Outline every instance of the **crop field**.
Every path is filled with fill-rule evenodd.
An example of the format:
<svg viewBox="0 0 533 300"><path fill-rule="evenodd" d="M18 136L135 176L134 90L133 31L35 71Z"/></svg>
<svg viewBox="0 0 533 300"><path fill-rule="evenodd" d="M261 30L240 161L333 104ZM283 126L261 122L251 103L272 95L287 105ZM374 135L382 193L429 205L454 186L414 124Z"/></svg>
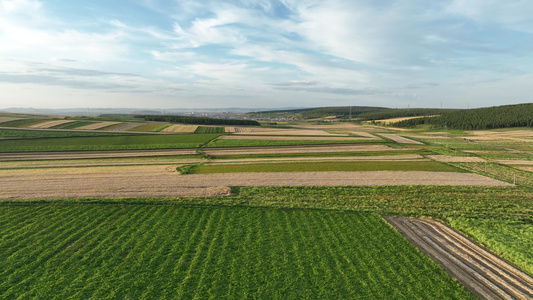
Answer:
<svg viewBox="0 0 533 300"><path fill-rule="evenodd" d="M179 124L176 124L172 125L163 129L162 132L177 133L194 133L198 127L198 125L189 125Z"/></svg>
<svg viewBox="0 0 533 300"><path fill-rule="evenodd" d="M26 127L40 123L44 122L49 120L39 119L29 119L23 118L25 119L17 119L1 123L0 122L0 126L4 127L8 127L21 128Z"/></svg>
<svg viewBox="0 0 533 300"><path fill-rule="evenodd" d="M4 279L0 284L1 298L68 298L99 299L108 297L137 299L154 298L192 299L197 298L234 298L289 299L364 298L383 299L404 298L435 299L476 299L473 295L455 281L376 215L360 213L227 207L195 207L159 205L38 205L34 206L1 206L0 276Z"/></svg>
<svg viewBox="0 0 533 300"><path fill-rule="evenodd" d="M51 127L54 129L76 129L76 130L81 127L90 126L94 124L96 124L99 122L89 121L74 121L76 122L63 124L58 125Z"/></svg>
<svg viewBox="0 0 533 300"><path fill-rule="evenodd" d="M440 172L464 172L466 171L447 165L432 161L360 161L354 162L350 161L338 162L327 162L320 161L311 163L266 163L226 164L212 164L200 166L194 170L194 174L231 173L258 172L315 172L348 171L417 171Z"/></svg>
<svg viewBox="0 0 533 300"><path fill-rule="evenodd" d="M34 124L27 127L31 128L41 128L45 129L60 125L75 122L71 120L53 120L51 121L47 121L40 123Z"/></svg>
<svg viewBox="0 0 533 300"><path fill-rule="evenodd" d="M284 140L268 140L262 139L258 140L238 139L216 139L208 144L206 147L246 147L281 146L304 145L321 145L336 144L359 143L374 143L377 141L369 139L367 140L362 139L342 140L298 140L294 139Z"/></svg>
<svg viewBox="0 0 533 300"><path fill-rule="evenodd" d="M48 151L97 150L116 150L139 149L154 149L177 148L196 148L201 144L205 143L218 136L215 134L196 134L174 135L130 135L119 135L109 136L87 137L56 138L38 139L8 140L0 140L0 152Z"/></svg>
<svg viewBox="0 0 533 300"><path fill-rule="evenodd" d="M477 218L455 217L447 220L453 227L465 233L481 244L486 245L496 253L509 261L511 261L523 270L533 275L533 223L522 220L505 219L497 218Z"/></svg>
<svg viewBox="0 0 533 300"><path fill-rule="evenodd" d="M225 128L223 127L202 126L201 126L198 126L194 132L197 133L201 134L210 133L225 133Z"/></svg>
<svg viewBox="0 0 533 300"><path fill-rule="evenodd" d="M154 123L147 123L132 128L127 131L138 132L157 132L161 131L166 128L172 125L168 124Z"/></svg>

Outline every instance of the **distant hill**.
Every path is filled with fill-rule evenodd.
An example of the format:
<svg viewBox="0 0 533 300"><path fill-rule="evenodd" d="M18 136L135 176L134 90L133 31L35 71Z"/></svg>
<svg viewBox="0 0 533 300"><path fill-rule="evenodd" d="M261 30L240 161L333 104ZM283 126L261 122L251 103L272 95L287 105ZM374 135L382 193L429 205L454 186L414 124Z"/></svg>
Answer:
<svg viewBox="0 0 533 300"><path fill-rule="evenodd" d="M393 126L402 127L413 127L417 125L428 124L440 128L444 128L464 130L472 130L517 127L533 127L533 103L522 104L499 106L484 108L451 111L435 117L427 117L407 120L392 124Z"/></svg>
<svg viewBox="0 0 533 300"><path fill-rule="evenodd" d="M381 107L357 106L339 106L337 107L326 107L284 110L273 110L256 112L247 114L252 118L267 117L281 116L285 117L294 116L304 120L322 118L330 116L334 116L340 119L348 119L350 118L363 121L405 117L422 116L438 115L454 110L448 109L414 108L412 109L396 109Z"/></svg>

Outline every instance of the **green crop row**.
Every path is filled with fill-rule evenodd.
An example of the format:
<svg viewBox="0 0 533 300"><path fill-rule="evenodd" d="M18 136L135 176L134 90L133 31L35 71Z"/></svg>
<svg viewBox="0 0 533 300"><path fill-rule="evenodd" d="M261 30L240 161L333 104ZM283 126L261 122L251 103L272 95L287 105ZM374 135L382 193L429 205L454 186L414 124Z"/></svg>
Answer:
<svg viewBox="0 0 533 300"><path fill-rule="evenodd" d="M316 145L339 144L367 143L376 143L376 140L356 140L358 139L350 140L267 140L227 139L218 139L209 143L206 147L247 147L270 146L279 146L302 145Z"/></svg>
<svg viewBox="0 0 533 300"><path fill-rule="evenodd" d="M54 138L40 139L6 140L0 140L0 152L47 151L93 150L118 150L141 149L158 149L181 148L195 148L218 136L215 134L194 134L172 135L131 135L104 136L88 137Z"/></svg>
<svg viewBox="0 0 533 300"><path fill-rule="evenodd" d="M475 297L376 215L358 213L309 210L288 210L227 207L195 207L139 205L34 205L30 206L0 206L0 297L4 299L18 298L97 299L109 298L132 299L241 299L245 298L272 299L475 299Z"/></svg>
<svg viewBox="0 0 533 300"><path fill-rule="evenodd" d="M467 172L463 170L446 164L433 161L359 161L355 162L316 162L310 163L306 162L286 163L262 163L206 165L200 166L192 172L196 174L225 173L260 172L311 172L334 171L420 171L443 172Z"/></svg>
<svg viewBox="0 0 533 300"><path fill-rule="evenodd" d="M225 128L223 127L216 127L202 126L198 126L194 133L204 134L209 133L225 133Z"/></svg>

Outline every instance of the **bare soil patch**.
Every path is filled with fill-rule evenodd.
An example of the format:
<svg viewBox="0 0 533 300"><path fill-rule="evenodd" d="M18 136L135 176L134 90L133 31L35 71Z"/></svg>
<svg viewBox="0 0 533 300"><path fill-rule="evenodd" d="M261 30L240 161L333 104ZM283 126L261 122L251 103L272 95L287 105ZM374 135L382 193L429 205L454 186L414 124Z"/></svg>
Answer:
<svg viewBox="0 0 533 300"><path fill-rule="evenodd" d="M414 244L428 255L446 270L450 275L454 277L482 299L533 299L533 278L525 273L456 232L440 223L430 220L424 220L401 217L387 217L386 220Z"/></svg>
<svg viewBox="0 0 533 300"><path fill-rule="evenodd" d="M39 199L96 197L103 198L132 197L167 197L190 196L205 196L207 191L212 193L212 187L229 186L331 186L400 185L469 185L492 186L510 186L510 184L476 174L466 173L414 172L305 172L283 173L248 173L180 175L175 169L176 165L159 166L88 167L82 168L35 169L0 170L0 199L8 200L13 199Z"/></svg>
<svg viewBox="0 0 533 300"><path fill-rule="evenodd" d="M427 157L433 160L440 162L484 162L487 161L483 159L478 157L467 157L457 156L437 155L429 155L425 157Z"/></svg>

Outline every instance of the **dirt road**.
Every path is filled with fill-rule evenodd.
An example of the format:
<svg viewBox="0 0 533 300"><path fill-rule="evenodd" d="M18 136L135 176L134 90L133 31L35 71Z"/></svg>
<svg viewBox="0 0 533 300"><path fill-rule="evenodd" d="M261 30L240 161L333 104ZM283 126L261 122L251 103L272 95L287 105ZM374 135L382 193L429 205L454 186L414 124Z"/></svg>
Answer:
<svg viewBox="0 0 533 300"><path fill-rule="evenodd" d="M454 277L482 299L533 299L533 278L515 267L484 249L458 233L440 223L430 220L424 220L401 217L386 217L387 221L404 235L408 239L445 269L450 275Z"/></svg>

